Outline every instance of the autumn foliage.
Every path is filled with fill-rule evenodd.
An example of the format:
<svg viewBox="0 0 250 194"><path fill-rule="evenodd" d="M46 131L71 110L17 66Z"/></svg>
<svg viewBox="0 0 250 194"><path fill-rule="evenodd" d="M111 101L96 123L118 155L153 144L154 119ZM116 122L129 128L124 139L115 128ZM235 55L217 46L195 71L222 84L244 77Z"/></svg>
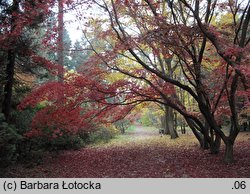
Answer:
<svg viewBox="0 0 250 194"><path fill-rule="evenodd" d="M239 132L238 114L240 109L245 109L249 104L249 59L249 39L248 32L250 11L249 4L242 4L235 2L220 3L216 1L208 1L204 4L198 1L192 2L183 0L179 2L167 1L144 1L140 2L130 1L94 1L93 7L102 10L107 18L95 18L95 24L91 27L97 31L102 39L112 46L104 52L99 52L91 45L96 55L92 63L98 63L97 58L111 70L116 71L128 76L136 82L143 82L143 90L149 86L157 97L153 97L146 92L140 93L143 97L147 96L148 100L152 100L171 107L183 116L188 124L203 147L210 147L213 152L217 153L220 139L226 144L225 157L225 162L233 162L233 144ZM185 104L179 100L176 91L178 89L186 91L199 107L195 112L189 111ZM231 18L221 26L213 18L216 14L221 16L223 10ZM139 65L142 70L140 74L130 69L137 69ZM125 58L126 65L120 64L120 58ZM109 27L102 30L100 26L104 23ZM172 90L164 91L165 85ZM223 130L227 128L228 134Z"/></svg>
<svg viewBox="0 0 250 194"><path fill-rule="evenodd" d="M114 101L117 96L116 90L120 87L123 87L124 83L116 83L112 86L108 86L106 84L95 81L101 77L94 77L93 75L90 77L74 73L70 73L64 76L63 82L53 81L55 82L49 82L40 86L33 90L32 94L28 95L19 106L21 110L27 107L35 108L39 103L42 107L36 114L31 125L33 129L26 134L28 137L38 137L44 136L54 138L61 136L64 134L76 134L79 132L91 132L93 125L101 124L108 124L116 121L126 116L131 111L133 107L129 106L119 107L111 102L109 101Z"/></svg>
<svg viewBox="0 0 250 194"><path fill-rule="evenodd" d="M210 148L212 153L220 152L220 140L225 144L225 153L224 160L228 163L233 162L233 146L240 129L239 119L241 115L241 110L245 110L249 105L250 92L249 85L250 74L249 65L249 42L250 4L237 4L237 2L220 3L216 1L208 1L204 3L197 1L192 2L183 0L177 2L171 1L117 1L90 1L89 8L98 9L104 17L89 16L83 17L83 13L79 13L80 22L82 22L84 36L93 55L73 73L65 71L57 65L37 56L33 56L33 62L42 65L55 76L58 76L58 81L51 81L38 86L24 99L19 108L43 106L37 112L32 121L32 130L27 133L26 137L42 136L56 138L64 134L76 134L80 131L92 131L93 125L111 123L123 118L133 110L136 106L145 102L151 102L170 107L183 117L204 149ZM195 106L192 110L186 103L180 100L178 92L183 91L193 100ZM222 18L224 12L230 15L231 19L221 26L217 23L220 19L213 19L217 13ZM92 36L97 39L98 43L91 41Z"/></svg>

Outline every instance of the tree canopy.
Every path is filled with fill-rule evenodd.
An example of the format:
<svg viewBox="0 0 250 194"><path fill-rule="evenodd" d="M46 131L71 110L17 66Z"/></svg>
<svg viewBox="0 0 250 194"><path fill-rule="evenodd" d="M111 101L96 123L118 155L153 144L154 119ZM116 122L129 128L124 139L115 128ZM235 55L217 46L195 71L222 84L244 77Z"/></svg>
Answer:
<svg viewBox="0 0 250 194"><path fill-rule="evenodd" d="M215 0L195 1L182 0L178 1L168 0L161 1L149 0L136 1L132 0L117 0L55 1L51 0L23 1L0 1L1 16L0 46L1 68L6 72L1 74L1 108L7 124L15 124L16 120L12 113L16 111L20 114L26 110L33 110L33 115L29 124L29 129L21 134L24 139L43 138L51 142L64 137L69 137L91 133L101 126L122 125L131 122L137 122L145 107L150 108L151 112L152 124L162 122L162 126L173 139L178 137L177 126L183 123L189 127L203 149L210 149L211 153L216 154L220 152L221 141L225 146L224 159L225 163L232 163L234 159L233 148L237 137L243 125L249 125L250 75L249 61L250 41L250 3L243 1L219 1ZM17 94L16 76L20 74L25 76L29 72L33 79L37 81L42 75L47 74L47 80L29 85L23 84L32 91L25 93L25 97L17 103L13 105L13 93ZM82 31L82 39L72 44L63 20L64 14L71 11L76 13L76 19Z"/></svg>

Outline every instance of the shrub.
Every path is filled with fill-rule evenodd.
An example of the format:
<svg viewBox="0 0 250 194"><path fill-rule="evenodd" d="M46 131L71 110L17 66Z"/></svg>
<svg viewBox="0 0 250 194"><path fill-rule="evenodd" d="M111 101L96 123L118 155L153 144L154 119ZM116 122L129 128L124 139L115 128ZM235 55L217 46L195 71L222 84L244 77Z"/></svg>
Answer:
<svg viewBox="0 0 250 194"><path fill-rule="evenodd" d="M128 129L131 124L131 121L127 119L123 119L121 120L120 120L116 122L115 123L115 127L120 130L120 131L123 135L127 129Z"/></svg>
<svg viewBox="0 0 250 194"><path fill-rule="evenodd" d="M70 135L64 134L64 135L53 139L48 141L46 147L51 151L56 151L68 149L78 149L83 147L86 146L86 145L88 141L88 134L82 134Z"/></svg>
<svg viewBox="0 0 250 194"><path fill-rule="evenodd" d="M116 135L119 134L119 130L115 127L112 125L111 125L107 127L102 127L98 128L95 132L90 133L90 135L89 139L91 143L106 142L107 142Z"/></svg>
<svg viewBox="0 0 250 194"><path fill-rule="evenodd" d="M16 152L16 146L17 142L21 140L22 137L16 133L16 128L12 125L10 125L5 122L4 121L4 117L2 113L0 113L0 167L6 167L12 163L15 162L18 156Z"/></svg>

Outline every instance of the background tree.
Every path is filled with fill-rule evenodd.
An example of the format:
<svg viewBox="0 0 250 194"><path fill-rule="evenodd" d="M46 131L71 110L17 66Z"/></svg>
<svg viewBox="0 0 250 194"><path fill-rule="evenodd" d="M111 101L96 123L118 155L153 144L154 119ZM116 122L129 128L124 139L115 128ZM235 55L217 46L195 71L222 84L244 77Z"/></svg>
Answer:
<svg viewBox="0 0 250 194"><path fill-rule="evenodd" d="M72 49L71 50L70 55L69 55L71 59L69 63L69 68L77 69L86 62L88 58L91 54L92 53L90 49L88 49L86 41L82 40L80 41L76 41L74 44Z"/></svg>
<svg viewBox="0 0 250 194"><path fill-rule="evenodd" d="M1 138L0 142L1 146L1 157L0 166L5 166L16 160L16 157L19 152L19 145L23 143L23 129L27 130L27 123L33 113L29 111L23 114L19 114L16 108L22 97L33 86L34 76L32 76L35 72L37 65L33 60L34 55L38 53L39 45L36 40L39 29L42 24L46 19L46 17L51 12L50 7L53 6L54 1L24 1L14 0L12 1L0 1L0 23L1 21L0 39L1 75L0 98L1 106L0 104L2 114L0 114L1 119L1 124L0 128Z"/></svg>
<svg viewBox="0 0 250 194"><path fill-rule="evenodd" d="M58 58L58 64L59 64L63 66L64 64L64 45L63 41L64 37L64 19L63 21L64 15L64 4L63 0L58 0L58 40L57 44L58 48L57 50Z"/></svg>
<svg viewBox="0 0 250 194"><path fill-rule="evenodd" d="M5 53L5 56L8 60L0 66L5 67L5 73L4 92L4 96L2 104L2 112L5 116L6 121L9 122L10 121L11 107L11 101L12 97L14 80L15 68L18 62L19 67L28 63L23 63L22 61L25 57L29 57L31 54L30 50L32 45L32 39L28 38L29 31L37 27L44 19L45 15L49 13L49 8L54 2L47 2L43 3L36 1L33 2L29 1L22 1L15 0L10 2L8 1L1 2L1 21L2 25L1 36L1 52ZM31 12L29 11L34 10Z"/></svg>

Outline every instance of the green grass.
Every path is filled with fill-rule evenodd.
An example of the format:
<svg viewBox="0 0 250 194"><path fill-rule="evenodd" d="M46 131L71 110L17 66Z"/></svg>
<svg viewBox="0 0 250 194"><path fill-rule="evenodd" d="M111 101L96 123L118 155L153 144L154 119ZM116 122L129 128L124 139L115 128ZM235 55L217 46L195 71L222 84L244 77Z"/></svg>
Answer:
<svg viewBox="0 0 250 194"><path fill-rule="evenodd" d="M135 125L131 125L125 130L125 134L127 132L134 132L136 128L136 126Z"/></svg>

